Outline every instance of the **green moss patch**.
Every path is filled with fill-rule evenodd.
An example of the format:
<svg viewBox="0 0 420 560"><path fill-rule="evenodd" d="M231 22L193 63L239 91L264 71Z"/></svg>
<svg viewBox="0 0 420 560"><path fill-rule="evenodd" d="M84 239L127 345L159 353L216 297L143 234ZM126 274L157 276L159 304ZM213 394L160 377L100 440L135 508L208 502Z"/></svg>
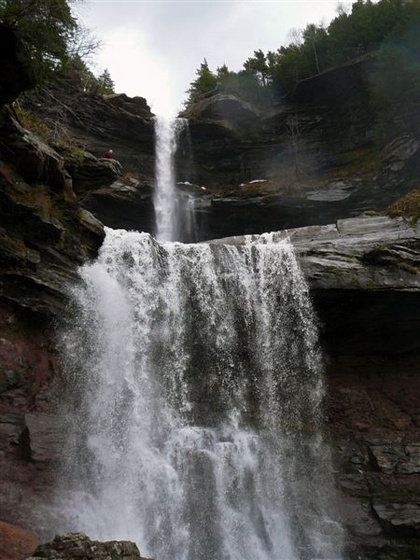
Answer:
<svg viewBox="0 0 420 560"><path fill-rule="evenodd" d="M414 189L403 197L392 204L386 209L386 213L391 217L402 217L408 220L411 225L416 225L420 217L420 189Z"/></svg>

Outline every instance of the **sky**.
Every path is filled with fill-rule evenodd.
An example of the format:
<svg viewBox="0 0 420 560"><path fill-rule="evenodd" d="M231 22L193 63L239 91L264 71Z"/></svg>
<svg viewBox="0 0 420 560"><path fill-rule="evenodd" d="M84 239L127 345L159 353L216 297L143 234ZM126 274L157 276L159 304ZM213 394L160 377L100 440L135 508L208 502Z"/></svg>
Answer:
<svg viewBox="0 0 420 560"><path fill-rule="evenodd" d="M246 59L252 56L255 50L273 51L291 42L290 31L303 29L310 23L327 25L337 14L338 0L114 0L87 0L77 5L76 14L81 22L102 42L102 47L92 60L94 73L98 74L106 68L110 72L117 93L145 97L153 112L158 115L174 116L183 109L183 102L188 96L186 92L205 58L212 72L225 63L231 71L240 71ZM352 2L341 2L346 7Z"/></svg>

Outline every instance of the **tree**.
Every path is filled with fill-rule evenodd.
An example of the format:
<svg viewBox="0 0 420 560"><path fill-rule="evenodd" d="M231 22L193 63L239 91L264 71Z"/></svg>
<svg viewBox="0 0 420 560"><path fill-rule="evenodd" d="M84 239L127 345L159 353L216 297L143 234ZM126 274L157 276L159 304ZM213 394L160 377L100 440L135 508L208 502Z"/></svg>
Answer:
<svg viewBox="0 0 420 560"><path fill-rule="evenodd" d="M305 29L302 34L305 46L309 46L309 49L312 51L316 69L316 73L319 74L321 69L320 64L320 55L322 47L323 42L325 42L326 32L324 28L313 24L309 24Z"/></svg>
<svg viewBox="0 0 420 560"><path fill-rule="evenodd" d="M114 90L114 83L108 70L109 69L105 69L98 77L96 81L97 81L96 93L102 94L103 95L115 93Z"/></svg>
<svg viewBox="0 0 420 560"><path fill-rule="evenodd" d="M90 29L87 28L83 25L77 22L77 26L71 36L68 45L68 51L70 57L78 56L85 61L89 59L91 55L98 51L102 45L102 41L93 35Z"/></svg>
<svg viewBox="0 0 420 560"><path fill-rule="evenodd" d="M216 75L218 84L222 84L226 81L230 79L235 73L230 71L227 66L228 65L224 64L216 69Z"/></svg>
<svg viewBox="0 0 420 560"><path fill-rule="evenodd" d="M73 87L81 90L84 92L91 92L94 87L96 87L97 79L93 73L88 67L84 60L77 54L70 57L66 66L66 79L71 83Z"/></svg>
<svg viewBox="0 0 420 560"><path fill-rule="evenodd" d="M38 82L45 79L65 63L68 53L68 45L77 30L77 23L71 13L70 7L66 0L0 0L0 22L13 31L21 47L21 56L24 62L29 63L33 70Z"/></svg>
<svg viewBox="0 0 420 560"><path fill-rule="evenodd" d="M269 70L268 62L265 55L261 49L254 52L254 56L247 59L243 65L244 69L249 72L255 75L262 86L266 86L271 82L271 78Z"/></svg>
<svg viewBox="0 0 420 560"><path fill-rule="evenodd" d="M405 43L400 45L396 44L384 45L379 51L374 70L369 77L373 104L377 113L377 130L386 137L390 130L394 134L396 129L401 133L417 131L420 123L420 119L417 115L420 101L420 64L418 54L415 50Z"/></svg>
<svg viewBox="0 0 420 560"><path fill-rule="evenodd" d="M200 68L196 72L197 78L190 84L190 88L186 92L189 96L185 104L189 106L198 101L202 95L215 89L218 84L218 80L216 75L210 71L206 58L200 66Z"/></svg>

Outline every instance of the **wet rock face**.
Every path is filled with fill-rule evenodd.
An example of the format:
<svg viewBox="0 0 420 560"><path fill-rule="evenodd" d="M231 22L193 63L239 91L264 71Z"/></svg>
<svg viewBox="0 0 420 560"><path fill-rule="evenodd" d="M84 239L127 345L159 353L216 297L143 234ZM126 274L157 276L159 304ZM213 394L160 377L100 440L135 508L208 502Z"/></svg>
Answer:
<svg viewBox="0 0 420 560"><path fill-rule="evenodd" d="M4 141L0 150L0 256L1 270L0 275L2 299L33 311L53 315L60 313L65 300L66 282L76 278L75 267L95 254L104 237L103 225L85 210L77 205L71 178L64 166L64 160L38 137L26 131L4 109L0 116L0 133Z"/></svg>
<svg viewBox="0 0 420 560"><path fill-rule="evenodd" d="M81 201L84 207L100 219L103 223L112 228L118 229L120 228L128 230L143 231L154 234L155 226L155 213L153 199L153 189L148 181L142 181L136 178L127 176L129 177L121 177L114 181L110 187L104 187L86 192Z"/></svg>
<svg viewBox="0 0 420 560"><path fill-rule="evenodd" d="M39 560L43 559L56 560L71 560L78 558L89 560L147 560L140 556L140 552L134 543L127 541L113 541L105 542L91 541L87 536L82 533L71 533L57 536L49 543L38 546L32 556L25 560Z"/></svg>
<svg viewBox="0 0 420 560"><path fill-rule="evenodd" d="M52 484L56 470L54 455L59 447L59 430L48 414L52 412L59 393L60 365L55 345L55 326L67 307L69 285L78 281L77 266L95 256L104 238L103 226L94 216L77 204L71 177L64 165L64 159L38 136L22 128L7 109L3 107L0 112L0 398L0 518L19 527L43 527L41 505L51 502ZM4 558L11 560L16 556L14 551L20 550L19 560L28 550L19 549L19 530L10 530L7 537L10 547Z"/></svg>
<svg viewBox="0 0 420 560"><path fill-rule="evenodd" d="M337 482L341 497L340 520L347 530L347 544L350 558L390 558L413 559L420 533L419 518L420 481L418 451L419 447L418 428L420 393L419 353L388 356L371 354L357 357L349 355L329 357L327 367L328 390L327 401L328 420L337 472Z"/></svg>
<svg viewBox="0 0 420 560"><path fill-rule="evenodd" d="M31 554L38 544L38 537L33 533L20 527L14 526L0 521L0 560L21 560Z"/></svg>
<svg viewBox="0 0 420 560"><path fill-rule="evenodd" d="M418 429L420 418L420 259L420 225L409 225L405 220L382 217L361 217L356 219L340 220L335 224L306 227L279 233L279 238L286 235L291 239L310 288L314 305L320 320L320 333L325 356L326 382L326 433L332 447L338 491L338 519L346 530L344 558L354 560L361 558L380 560L413 560L420 535L420 443ZM241 245L244 237L239 236L219 241Z"/></svg>
<svg viewBox="0 0 420 560"><path fill-rule="evenodd" d="M23 394L25 390L29 391L28 396L33 399L43 386L50 380L59 369L58 359L46 341L49 328L41 319L36 320L32 315L32 321L28 314L14 310L13 306L2 303L0 309L0 394L14 404L17 409L24 403Z"/></svg>

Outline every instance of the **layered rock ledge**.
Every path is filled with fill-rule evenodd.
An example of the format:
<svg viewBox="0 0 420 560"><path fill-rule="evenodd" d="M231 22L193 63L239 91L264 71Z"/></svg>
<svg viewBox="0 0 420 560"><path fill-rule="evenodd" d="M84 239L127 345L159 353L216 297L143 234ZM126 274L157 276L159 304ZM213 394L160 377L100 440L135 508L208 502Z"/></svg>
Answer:
<svg viewBox="0 0 420 560"><path fill-rule="evenodd" d="M362 354L370 352L398 353L420 350L420 313L415 304L420 300L420 224L411 225L405 218L391 218L384 216L364 216L357 218L338 220L335 224L297 228L274 233L274 239L290 238L308 282L316 307L322 321L324 338L329 350L335 353L350 353ZM264 236L252 235L226 238L209 242L240 245L248 241L264 240Z"/></svg>
<svg viewBox="0 0 420 560"><path fill-rule="evenodd" d="M410 560L416 557L420 535L420 440L418 431L420 413L420 224L411 224L403 218L366 217L340 220L335 224L294 229L271 234L276 239L290 238L307 279L314 305L320 320L320 333L325 356L326 423L324 432L331 443L336 469L340 521L346 529L345 559ZM211 242L240 245L261 236L240 236Z"/></svg>

